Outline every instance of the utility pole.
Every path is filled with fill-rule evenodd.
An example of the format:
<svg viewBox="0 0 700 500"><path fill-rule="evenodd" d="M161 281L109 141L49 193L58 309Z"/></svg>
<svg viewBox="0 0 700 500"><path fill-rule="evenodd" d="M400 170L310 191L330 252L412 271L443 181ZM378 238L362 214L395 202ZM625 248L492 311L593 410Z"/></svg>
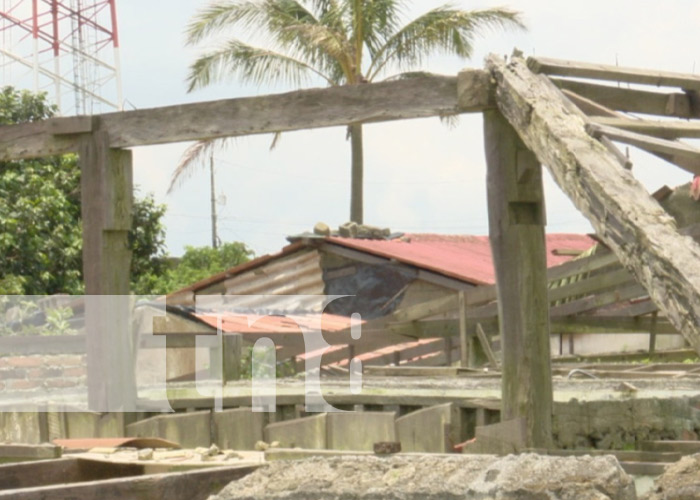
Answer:
<svg viewBox="0 0 700 500"><path fill-rule="evenodd" d="M216 206L215 174L214 173L214 156L212 151L210 158L210 176L211 198L211 212L212 234L212 248L216 249L218 246L217 221Z"/></svg>

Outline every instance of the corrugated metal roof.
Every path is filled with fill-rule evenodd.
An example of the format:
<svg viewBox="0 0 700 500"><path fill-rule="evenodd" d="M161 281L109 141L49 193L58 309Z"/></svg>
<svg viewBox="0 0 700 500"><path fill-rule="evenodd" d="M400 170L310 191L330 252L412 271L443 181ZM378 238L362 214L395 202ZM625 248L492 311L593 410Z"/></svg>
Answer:
<svg viewBox="0 0 700 500"><path fill-rule="evenodd" d="M319 314L256 315L252 314L238 314L229 312L215 314L195 313L195 317L217 329L218 317L222 320L222 331L226 333L255 334L285 334L289 333L300 334L303 328L317 328L319 324ZM351 318L325 313L320 318L320 324L323 331L332 332L342 331L350 327Z"/></svg>
<svg viewBox="0 0 700 500"><path fill-rule="evenodd" d="M439 273L449 277L476 284L495 284L495 274L489 240L488 236L447 235L429 234L407 234L402 239L386 240L379 240L332 237L326 238L327 242L394 260L423 269ZM576 234L549 234L546 238L548 268L571 260L572 255L557 255L557 251L584 251L597 242L591 236Z"/></svg>
<svg viewBox="0 0 700 500"><path fill-rule="evenodd" d="M400 262L474 284L493 284L495 279L489 240L486 236L421 234L406 234L404 238L391 240L378 240L331 237L320 240ZM271 267L281 260L309 246L302 241L298 241L283 248L280 252L260 257L193 284L169 295L168 300L189 293L200 293L222 281L234 293L242 293L235 290L239 275L244 280L243 274L254 270L258 271L267 266ZM555 255L556 250L584 251L597 242L591 236L579 234L548 234L547 239L547 263L549 267L566 262L571 259L571 255ZM310 272L309 267L316 262L308 261L297 272ZM290 294L287 290L272 293Z"/></svg>

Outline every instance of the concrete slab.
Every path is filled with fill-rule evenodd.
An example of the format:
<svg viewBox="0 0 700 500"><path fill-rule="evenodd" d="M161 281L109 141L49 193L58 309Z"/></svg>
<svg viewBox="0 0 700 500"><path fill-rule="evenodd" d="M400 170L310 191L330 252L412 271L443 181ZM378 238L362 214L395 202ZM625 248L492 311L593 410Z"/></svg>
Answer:
<svg viewBox="0 0 700 500"><path fill-rule="evenodd" d="M210 428L211 412L207 411L164 415L153 417L128 425L126 429L128 437L159 437L179 444L184 448L207 447L211 445L211 432Z"/></svg>
<svg viewBox="0 0 700 500"><path fill-rule="evenodd" d="M227 410L212 413L212 424L213 442L222 449L247 450L254 450L256 442L264 440L265 414L260 412L253 412L251 408L239 408L235 409Z"/></svg>
<svg viewBox="0 0 700 500"><path fill-rule="evenodd" d="M273 423L266 426L264 431L265 439L268 443L278 441L281 447L287 448L326 449L327 445L326 429L327 417L327 413L320 413L320 414L308 417L286 421Z"/></svg>
<svg viewBox="0 0 700 500"><path fill-rule="evenodd" d="M402 452L451 453L455 445L462 441L460 411L453 403L447 403L412 412L396 420L397 439L401 442Z"/></svg>
<svg viewBox="0 0 700 500"><path fill-rule="evenodd" d="M396 441L395 418L395 412L349 412L345 413L329 413L327 417L327 448L334 450L344 450L373 451L373 444L379 442Z"/></svg>

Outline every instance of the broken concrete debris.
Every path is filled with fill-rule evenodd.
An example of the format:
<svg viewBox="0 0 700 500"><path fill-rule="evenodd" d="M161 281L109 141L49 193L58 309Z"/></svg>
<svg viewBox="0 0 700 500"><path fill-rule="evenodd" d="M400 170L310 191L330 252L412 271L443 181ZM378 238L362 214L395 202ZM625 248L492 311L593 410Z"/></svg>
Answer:
<svg viewBox="0 0 700 500"><path fill-rule="evenodd" d="M552 457L526 454L501 458L493 456L468 456L391 455L386 457L366 456L350 456L274 462L229 485L210 500L257 499L324 499L331 498L356 499L463 499L574 500L636 500L636 494L633 481L621 468L613 456L585 457Z"/></svg>

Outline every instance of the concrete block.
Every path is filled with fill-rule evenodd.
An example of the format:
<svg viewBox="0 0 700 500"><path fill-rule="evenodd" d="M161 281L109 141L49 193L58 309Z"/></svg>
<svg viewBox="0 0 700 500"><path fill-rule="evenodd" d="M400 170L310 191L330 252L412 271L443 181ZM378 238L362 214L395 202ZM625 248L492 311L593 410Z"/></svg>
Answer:
<svg viewBox="0 0 700 500"><path fill-rule="evenodd" d="M159 437L179 444L184 448L207 447L211 445L211 411L201 411L197 412L162 415L136 422L127 426L127 437Z"/></svg>
<svg viewBox="0 0 700 500"><path fill-rule="evenodd" d="M265 413L259 412L253 412L251 408L239 408L235 409L227 410L212 413L213 431L213 442L222 449L247 450L251 450L255 449L255 443L264 439Z"/></svg>
<svg viewBox="0 0 700 500"><path fill-rule="evenodd" d="M327 413L321 413L317 415L286 421L273 423L266 426L264 434L267 442L279 441L281 447L287 448L326 449L327 445L326 429Z"/></svg>
<svg viewBox="0 0 700 500"><path fill-rule="evenodd" d="M334 450L344 450L373 451L374 443L379 442L396 441L395 418L395 412L349 412L345 413L329 413L327 417L327 448Z"/></svg>
<svg viewBox="0 0 700 500"><path fill-rule="evenodd" d="M46 433L46 422L40 411L32 411L28 409L27 411L20 411L0 412L0 442L11 443L38 444L45 441Z"/></svg>
<svg viewBox="0 0 700 500"><path fill-rule="evenodd" d="M451 403L447 403L426 408L412 412L396 420L397 438L401 442L402 452L452 453L454 445L462 441L461 428L460 410Z"/></svg>
<svg viewBox="0 0 700 500"><path fill-rule="evenodd" d="M524 418L517 418L511 420L485 426L477 426L475 440L466 444L463 449L463 453L479 453L501 455L506 455L516 453L525 448L526 440L526 422Z"/></svg>
<svg viewBox="0 0 700 500"><path fill-rule="evenodd" d="M67 412L62 414L65 422L66 438L121 437L123 437L125 429L123 412L102 413L88 412Z"/></svg>

